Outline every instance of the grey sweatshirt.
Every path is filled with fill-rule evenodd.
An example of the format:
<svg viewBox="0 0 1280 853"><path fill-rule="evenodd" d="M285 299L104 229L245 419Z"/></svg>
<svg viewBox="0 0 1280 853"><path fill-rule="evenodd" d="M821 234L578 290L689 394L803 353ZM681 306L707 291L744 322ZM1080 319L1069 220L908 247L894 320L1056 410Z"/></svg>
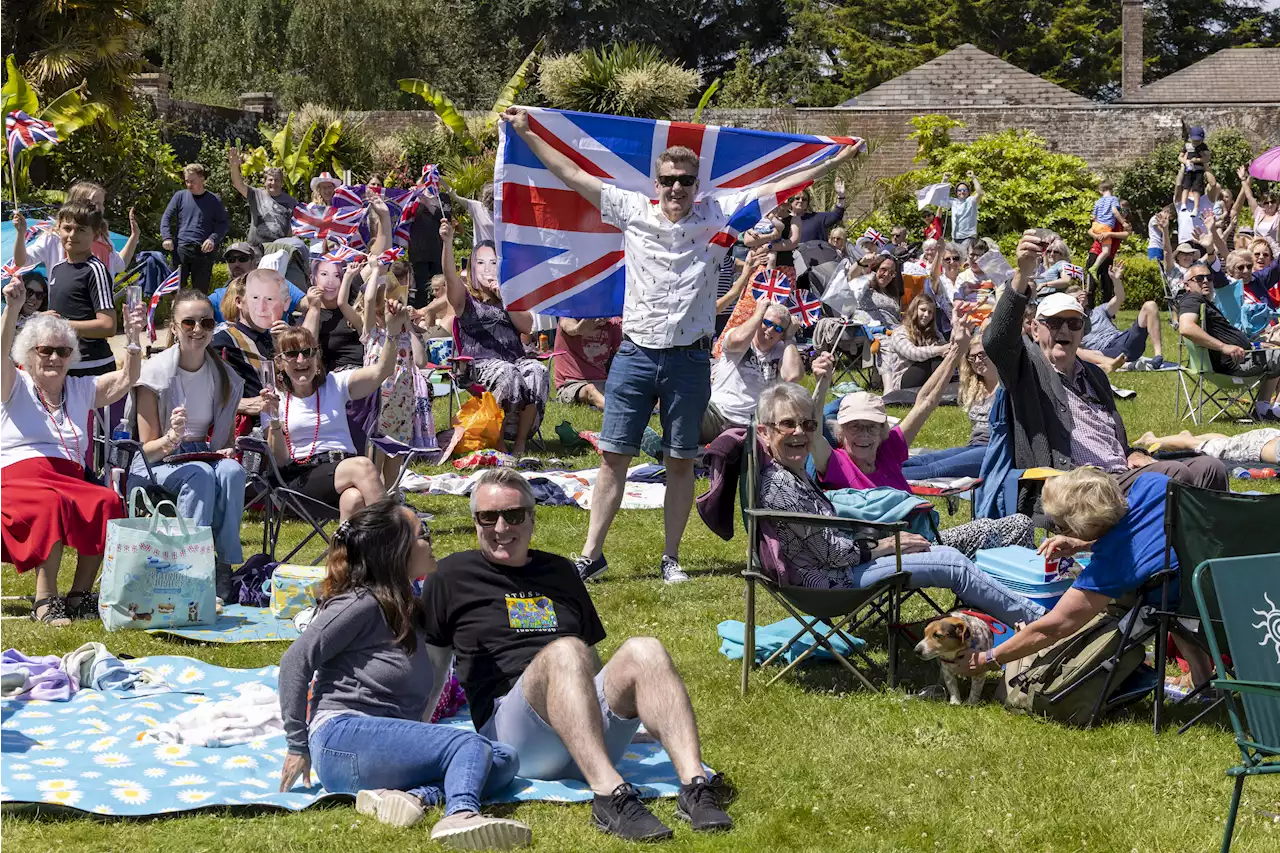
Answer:
<svg viewBox="0 0 1280 853"><path fill-rule="evenodd" d="M311 623L285 653L280 663L279 696L289 752L308 756L307 695L314 674L313 713L324 711L349 711L371 716L422 721L433 682L433 672L422 633L412 656L396 643L376 598L362 589L343 593L323 602Z"/></svg>

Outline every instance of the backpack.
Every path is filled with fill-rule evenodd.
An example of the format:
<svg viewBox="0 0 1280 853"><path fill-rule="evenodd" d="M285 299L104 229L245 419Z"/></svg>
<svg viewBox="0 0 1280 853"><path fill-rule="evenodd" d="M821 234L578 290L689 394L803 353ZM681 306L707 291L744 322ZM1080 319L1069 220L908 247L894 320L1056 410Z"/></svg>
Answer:
<svg viewBox="0 0 1280 853"><path fill-rule="evenodd" d="M1057 702L1050 700L1082 673L1093 669L1112 656L1120 646L1122 631L1120 618L1109 607L1074 634L1037 653L1008 664L995 696L1011 709L1040 714L1068 724L1084 725L1088 723L1106 678L1106 671L1101 669ZM1106 701L1145 660L1145 647L1137 643L1118 660Z"/></svg>

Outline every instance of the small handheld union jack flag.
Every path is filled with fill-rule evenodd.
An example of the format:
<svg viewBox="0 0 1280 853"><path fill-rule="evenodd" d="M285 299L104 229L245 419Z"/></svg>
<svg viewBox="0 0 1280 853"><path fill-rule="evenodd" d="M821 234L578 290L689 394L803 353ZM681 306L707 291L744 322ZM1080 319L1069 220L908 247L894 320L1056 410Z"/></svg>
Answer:
<svg viewBox="0 0 1280 853"><path fill-rule="evenodd" d="M366 254L358 251L344 244L341 244L334 249L323 256L322 261L346 264L360 262L366 258Z"/></svg>
<svg viewBox="0 0 1280 853"><path fill-rule="evenodd" d="M873 228L869 228L864 232L863 237L870 240L878 246L883 246L887 244L887 239L877 230Z"/></svg>
<svg viewBox="0 0 1280 853"><path fill-rule="evenodd" d="M1069 263L1064 263L1061 270L1062 274L1071 279L1083 281L1085 277L1085 271L1082 267Z"/></svg>
<svg viewBox="0 0 1280 853"><path fill-rule="evenodd" d="M43 232L51 232L54 228L55 224L53 220L37 220L30 223L27 228L24 237L25 242L29 243L37 238Z"/></svg>
<svg viewBox="0 0 1280 853"><path fill-rule="evenodd" d="M400 246L394 246L379 255L378 260L381 265L387 266L398 260L402 260L405 256L405 249Z"/></svg>
<svg viewBox="0 0 1280 853"><path fill-rule="evenodd" d="M148 309L147 320L147 331L152 342L156 341L155 313L162 297L177 292L180 286L181 278L180 267L172 271L156 289L151 298Z"/></svg>
<svg viewBox="0 0 1280 853"><path fill-rule="evenodd" d="M360 207L342 209L335 207L326 207L321 214L313 213L300 205L294 211L291 224L294 235L301 238L322 240L335 239L349 246L363 246L363 238L360 233L360 224L364 214L364 209Z"/></svg>
<svg viewBox="0 0 1280 853"><path fill-rule="evenodd" d="M9 156L12 160L18 152L44 142L55 144L59 141L57 130L52 124L32 117L22 110L11 112L5 117L5 126Z"/></svg>
<svg viewBox="0 0 1280 853"><path fill-rule="evenodd" d="M440 173L437 165L433 164L426 164L423 168L421 181L420 182L425 189L427 196L434 198L439 197L440 181Z"/></svg>
<svg viewBox="0 0 1280 853"><path fill-rule="evenodd" d="M12 259L5 263L0 271L0 279L5 280L19 280L22 275L35 269L38 264L30 264L22 268L18 268Z"/></svg>
<svg viewBox="0 0 1280 853"><path fill-rule="evenodd" d="M751 282L753 295L758 299L764 299L781 303L791 298L792 291L790 278L779 270L762 270L755 275Z"/></svg>
<svg viewBox="0 0 1280 853"><path fill-rule="evenodd" d="M822 302L807 291L798 291L793 298L793 305L790 309L791 314L805 327L812 327L821 316Z"/></svg>

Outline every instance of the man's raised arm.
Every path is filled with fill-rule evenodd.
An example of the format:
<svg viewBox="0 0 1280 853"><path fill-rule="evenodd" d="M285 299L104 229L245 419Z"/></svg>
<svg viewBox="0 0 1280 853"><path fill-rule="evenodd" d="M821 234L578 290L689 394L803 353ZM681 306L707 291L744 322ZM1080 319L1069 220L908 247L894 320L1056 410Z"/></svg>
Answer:
<svg viewBox="0 0 1280 853"><path fill-rule="evenodd" d="M511 125L512 129L548 169L570 188L576 191L597 208L601 207L601 194L603 183L596 177L587 173L574 162L535 133L530 126L530 118L527 110L513 105L501 114L501 120Z"/></svg>
<svg viewBox="0 0 1280 853"><path fill-rule="evenodd" d="M817 181L825 175L842 165L860 152L865 150L866 142L855 145L847 145L833 157L786 176L759 188L764 196L770 193L777 194L790 188L802 186Z"/></svg>

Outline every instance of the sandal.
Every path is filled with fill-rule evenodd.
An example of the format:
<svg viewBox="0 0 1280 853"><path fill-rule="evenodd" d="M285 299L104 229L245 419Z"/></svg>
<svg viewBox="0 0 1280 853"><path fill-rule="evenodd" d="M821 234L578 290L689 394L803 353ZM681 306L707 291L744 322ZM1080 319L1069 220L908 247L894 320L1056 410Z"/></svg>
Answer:
<svg viewBox="0 0 1280 853"><path fill-rule="evenodd" d="M64 602L67 616L72 619L91 619L98 618L99 596L96 592L71 590L67 595ZM77 599L74 603L72 598Z"/></svg>
<svg viewBox="0 0 1280 853"><path fill-rule="evenodd" d="M31 619L51 627L61 628L71 624L71 620L68 616L63 599L56 596L34 601L31 615ZM38 615L40 607L45 607L44 615Z"/></svg>

